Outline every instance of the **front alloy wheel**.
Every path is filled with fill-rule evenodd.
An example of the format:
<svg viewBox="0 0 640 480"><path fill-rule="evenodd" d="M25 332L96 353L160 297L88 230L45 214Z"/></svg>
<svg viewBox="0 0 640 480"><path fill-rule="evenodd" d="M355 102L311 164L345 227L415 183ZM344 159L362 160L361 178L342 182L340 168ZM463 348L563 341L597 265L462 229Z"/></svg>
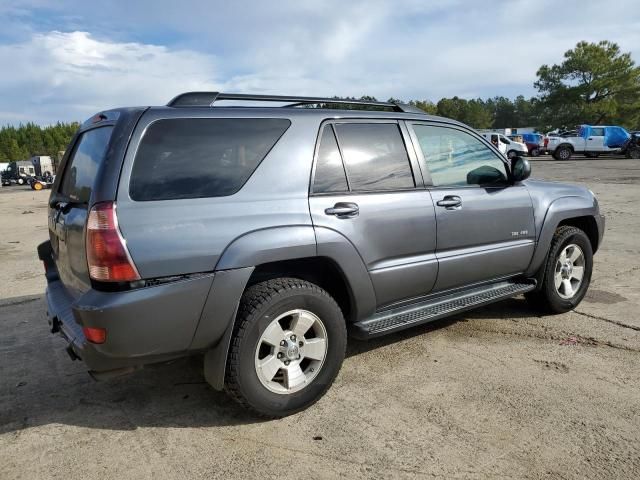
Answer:
<svg viewBox="0 0 640 480"><path fill-rule="evenodd" d="M541 267L544 271L541 284L538 290L525 294L526 298L535 306L547 312L554 313L563 313L573 309L579 304L586 294L590 282L593 265L593 256L591 242L583 230L570 226L561 226L556 231L551 242L549 253L545 264Z"/></svg>
<svg viewBox="0 0 640 480"><path fill-rule="evenodd" d="M581 248L575 244L568 244L562 251L558 257L556 263L554 277L554 282L556 290L559 296L564 299L568 299L573 298L580 288L585 272L585 257Z"/></svg>

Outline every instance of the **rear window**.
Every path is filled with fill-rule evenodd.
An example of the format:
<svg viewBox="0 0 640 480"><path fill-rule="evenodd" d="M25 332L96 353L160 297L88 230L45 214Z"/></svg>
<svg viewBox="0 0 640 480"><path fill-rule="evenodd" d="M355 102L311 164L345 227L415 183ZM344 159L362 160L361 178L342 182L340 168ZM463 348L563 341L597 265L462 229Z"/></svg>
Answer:
<svg viewBox="0 0 640 480"><path fill-rule="evenodd" d="M415 188L414 180L408 157L399 128L397 124L373 123L347 123L336 125L337 136L341 148L349 184L352 191L374 191Z"/></svg>
<svg viewBox="0 0 640 480"><path fill-rule="evenodd" d="M104 158L113 127L108 126L89 130L82 134L76 144L73 152L64 171L59 192L64 195L75 201L87 203L89 202L95 179L98 169Z"/></svg>
<svg viewBox="0 0 640 480"><path fill-rule="evenodd" d="M248 118L232 119L170 119L160 120L149 126L140 143L133 166L130 184L130 195L133 200L142 201L215 197L232 195L240 189L290 125L289 119L271 118L252 119Z"/></svg>

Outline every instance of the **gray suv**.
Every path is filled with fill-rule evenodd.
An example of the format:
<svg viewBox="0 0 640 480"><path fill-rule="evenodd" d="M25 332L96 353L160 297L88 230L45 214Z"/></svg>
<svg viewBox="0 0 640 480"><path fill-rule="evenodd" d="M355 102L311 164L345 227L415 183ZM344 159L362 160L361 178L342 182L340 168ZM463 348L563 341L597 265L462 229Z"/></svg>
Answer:
<svg viewBox="0 0 640 480"><path fill-rule="evenodd" d="M569 311L582 300L590 283L593 255L603 239L604 221L593 193L583 187L529 180L530 166L524 158L508 159L473 129L452 120L427 115L409 105L316 98L192 92L180 95L163 107L117 109L101 112L83 124L68 149L51 192L48 214L50 239L37 248L46 270L48 314L51 330L65 337L70 357L83 360L94 377L105 378L126 373L143 365L203 353L205 378L216 389L226 389L238 402L267 417L285 416L311 405L328 389L342 365L348 334L360 339L376 337L523 293L536 306L552 313ZM235 106L222 106L221 101L233 101Z"/></svg>

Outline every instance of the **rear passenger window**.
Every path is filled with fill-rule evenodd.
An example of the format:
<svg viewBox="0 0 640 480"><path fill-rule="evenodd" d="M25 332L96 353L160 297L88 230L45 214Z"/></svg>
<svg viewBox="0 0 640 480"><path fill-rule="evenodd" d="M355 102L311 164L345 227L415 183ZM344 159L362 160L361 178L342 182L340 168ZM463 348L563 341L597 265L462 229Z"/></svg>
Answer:
<svg viewBox="0 0 640 480"><path fill-rule="evenodd" d="M326 125L323 131L318 151L313 190L314 193L343 192L348 190L348 186L341 157L333 130L332 125Z"/></svg>
<svg viewBox="0 0 640 480"><path fill-rule="evenodd" d="M140 143L133 166L129 190L132 200L141 201L231 196L239 190L290 125L290 120L277 118L237 118L233 119L166 119L157 121L149 126Z"/></svg>
<svg viewBox="0 0 640 480"><path fill-rule="evenodd" d="M101 127L86 131L82 134L77 142L73 152L64 171L59 189L60 193L75 201L85 203L89 202L95 180L98 170L104 158L113 128L111 127Z"/></svg>
<svg viewBox="0 0 640 480"><path fill-rule="evenodd" d="M398 125L394 123L344 123L335 125L339 143L341 149L351 191L369 191L402 189L413 188L415 185L405 146Z"/></svg>

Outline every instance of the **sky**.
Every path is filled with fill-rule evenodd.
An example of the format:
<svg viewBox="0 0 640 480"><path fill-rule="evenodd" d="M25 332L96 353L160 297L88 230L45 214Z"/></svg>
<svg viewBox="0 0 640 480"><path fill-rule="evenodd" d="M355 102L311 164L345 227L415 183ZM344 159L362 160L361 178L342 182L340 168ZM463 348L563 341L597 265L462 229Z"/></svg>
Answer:
<svg viewBox="0 0 640 480"><path fill-rule="evenodd" d="M640 64L640 11L635 0L512 0L508 1L416 0L287 0L277 1L255 0L102 0L0 0L0 125L32 121L43 125L60 121L82 121L98 111L119 106L163 105L180 92L194 90L324 96L351 96L372 95L378 98L421 99L436 101L443 97L483 98L497 96L535 95L534 83L539 66L562 62L563 53L580 41L612 40Z"/></svg>

